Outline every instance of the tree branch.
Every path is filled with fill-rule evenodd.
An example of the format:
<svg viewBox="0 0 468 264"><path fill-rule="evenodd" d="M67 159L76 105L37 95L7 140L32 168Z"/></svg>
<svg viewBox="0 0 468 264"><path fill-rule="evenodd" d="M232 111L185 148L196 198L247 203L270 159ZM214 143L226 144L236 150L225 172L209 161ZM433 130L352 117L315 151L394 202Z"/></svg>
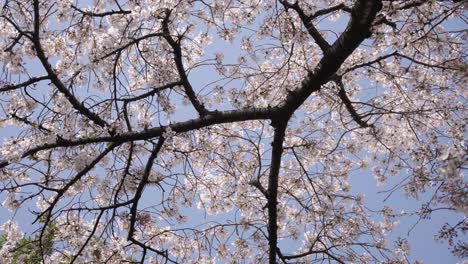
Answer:
<svg viewBox="0 0 468 264"><path fill-rule="evenodd" d="M137 101L143 99L147 97L152 96L164 90L175 87L176 86L184 84L181 82L183 81L178 81L170 83L154 88L150 91L134 97L129 98L119 99L117 100L123 101L128 103L131 102Z"/></svg>
<svg viewBox="0 0 468 264"><path fill-rule="evenodd" d="M36 54L44 68L48 72L48 77L60 92L64 94L67 99L76 110L81 114L87 117L91 120L96 124L102 127L108 126L107 122L100 117L95 113L91 112L88 108L85 107L83 103L78 101L78 100L66 87L58 77L50 64L42 47L40 40L40 25L39 0L34 0L33 4L34 6L34 29L32 41L35 49L36 50Z"/></svg>
<svg viewBox="0 0 468 264"><path fill-rule="evenodd" d="M203 104L199 101L189 80L185 69L183 65L182 57L183 57L181 48L180 41L176 41L171 37L168 25L169 15L170 17L170 11L167 11L167 16L163 21L162 25L163 29L164 37L169 44L172 48L174 53L174 59L176 67L182 81L183 86L186 94L194 108L196 109L200 116L204 116L211 112L207 110Z"/></svg>
<svg viewBox="0 0 468 264"><path fill-rule="evenodd" d="M316 11L315 13L310 16L312 20L313 19L333 12L339 11L337 10L342 10L346 12L351 13L352 9L348 7L344 4L343 3L327 8Z"/></svg>
<svg viewBox="0 0 468 264"><path fill-rule="evenodd" d="M278 187L278 183L279 173L281 165L281 159L283 151L283 143L285 135L285 131L287 126L288 119L284 119L276 123L273 142L272 143L272 151L271 158L270 171L268 179L267 199L268 201L267 205L268 211L268 231L269 253L269 264L276 264L277 246L277 207Z"/></svg>
<svg viewBox="0 0 468 264"><path fill-rule="evenodd" d="M161 136L167 127L177 133L182 133L210 126L215 124L219 124L245 121L270 119L280 115L282 109L276 108L254 108L250 109L240 110L221 111L211 112L206 116L182 122L178 122L167 126L160 126L136 132L128 132L107 136L88 138L73 140L66 140L58 136L56 142L43 144L32 148L24 152L21 157L24 158L39 151L60 147L70 147L88 144L97 143L110 142L121 143L130 141L143 140L154 138ZM7 160L0 162L0 169L10 164Z"/></svg>
<svg viewBox="0 0 468 264"><path fill-rule="evenodd" d="M367 0L358 0L353 7L351 18L346 29L326 52L314 70L308 74L306 78L302 82L301 87L291 92L280 106L285 112L293 112L314 92L319 90L324 83L328 82L346 59L362 42L371 35L371 27L377 13L382 7L381 1Z"/></svg>
<svg viewBox="0 0 468 264"><path fill-rule="evenodd" d="M342 81L341 78L337 78L337 80L335 80L335 84L336 82L340 88L338 94L341 100L350 114L353 120L357 123L362 127L364 127L362 128L374 126L366 121L358 114L351 101L347 95Z"/></svg>
<svg viewBox="0 0 468 264"><path fill-rule="evenodd" d="M45 75L46 76L34 77L33 77L26 81L21 83L15 84L8 84L4 86L0 87L0 92L4 92L13 90L31 85L41 81L49 79L49 76Z"/></svg>
<svg viewBox="0 0 468 264"><path fill-rule="evenodd" d="M149 157L143 173L142 178L137 188L131 209L130 210L130 227L127 238L130 241L141 246L146 249L149 249L162 256L169 260L167 254L163 251L155 249L150 248L139 241L133 237L135 229L135 225L137 214L138 204L141 197L144 189L148 181L151 170L155 160L164 143L164 137L160 136L157 145L153 149Z"/></svg>
<svg viewBox="0 0 468 264"><path fill-rule="evenodd" d="M33 224L40 219L45 216L43 227L40 232L39 241L42 241L46 228L50 222L53 214L53 210L61 198L69 189L72 186L78 181L85 175L94 168L96 164L100 161L119 144L111 144L100 154L73 177L65 186L58 190L56 195L46 210L39 214ZM40 254L43 256L45 254ZM41 249L42 251L42 246Z"/></svg>
<svg viewBox="0 0 468 264"><path fill-rule="evenodd" d="M303 24L309 33L323 52L325 52L330 48L330 44L326 41L314 25L313 22L314 17L306 15L297 2L293 4L290 3L286 0L280 0L280 4L281 2L285 7L286 8L290 8L296 11L296 12L299 16Z"/></svg>
<svg viewBox="0 0 468 264"><path fill-rule="evenodd" d="M103 17L107 16L120 14L121 15L130 14L131 12L132 11L126 10L113 10L105 12L99 13L94 12L90 11L86 11L82 10L74 5L71 5L72 8L80 13L84 15L96 17Z"/></svg>

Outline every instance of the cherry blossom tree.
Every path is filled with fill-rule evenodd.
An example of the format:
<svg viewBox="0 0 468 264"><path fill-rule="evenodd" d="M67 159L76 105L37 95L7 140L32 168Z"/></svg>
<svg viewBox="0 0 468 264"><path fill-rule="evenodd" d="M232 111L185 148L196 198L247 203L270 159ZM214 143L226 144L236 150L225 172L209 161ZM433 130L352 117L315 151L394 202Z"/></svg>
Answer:
<svg viewBox="0 0 468 264"><path fill-rule="evenodd" d="M29 214L38 228L27 240L26 249L34 249L34 258L46 263L113 263L134 262L157 263L315 263L320 261L342 263L407 263L410 246L405 239L388 240L399 218L409 216L424 220L440 210L459 216L459 221L442 225L436 238L446 242L456 256L468 257L468 246L462 236L467 229L468 187L464 175L467 149L464 142L466 117L466 1L404 0L100 0L2 0L0 9L1 122L3 141L0 148L0 175L3 206L14 212L22 210ZM353 191L352 173L364 178L375 176L378 185L387 185L387 196L405 195L422 205L414 212L398 212L385 202L378 208L368 206L364 194ZM24 233L16 222L1 223L3 233L0 257L2 263L18 261L25 250Z"/></svg>

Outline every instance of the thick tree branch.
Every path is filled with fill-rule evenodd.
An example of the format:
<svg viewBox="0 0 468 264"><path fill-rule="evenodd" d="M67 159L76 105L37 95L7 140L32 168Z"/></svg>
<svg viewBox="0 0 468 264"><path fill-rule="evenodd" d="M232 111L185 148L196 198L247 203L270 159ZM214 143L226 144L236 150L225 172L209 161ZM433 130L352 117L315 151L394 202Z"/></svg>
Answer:
<svg viewBox="0 0 468 264"><path fill-rule="evenodd" d="M268 181L267 197L268 203L267 202L268 214L268 231L269 253L269 264L276 264L277 246L277 207L278 187L279 173L281 165L281 159L283 151L283 145L288 119L283 119L277 121L275 129L274 136L272 144L272 151L271 158L270 171Z"/></svg>
<svg viewBox="0 0 468 264"><path fill-rule="evenodd" d="M306 79L302 82L302 86L289 94L284 103L279 106L282 111L283 116L289 116L299 107L303 104L310 94L320 89L322 84L328 82L348 56L367 38L371 35L371 27L377 13L382 7L381 1L367 0L358 0L353 7L351 14L351 18L346 29L334 43L331 47L327 48L322 59L313 71L309 73ZM278 176L280 166L282 150L282 144L284 136L284 129L279 122L276 127L273 145L272 156L268 189L268 209L269 217L268 221L269 241L269 263L276 264L277 244L277 198Z"/></svg>
<svg viewBox="0 0 468 264"><path fill-rule="evenodd" d="M192 119L187 121L174 123L167 126L160 126L145 130L134 132L127 132L111 136L107 136L88 138L73 140L66 140L60 137L57 137L57 141L52 143L48 143L31 148L23 153L22 158L29 156L39 151L60 147L70 147L94 143L110 142L121 143L130 141L143 140L154 138L161 136L167 127L177 133L182 133L210 126L216 124L239 122L246 121L271 119L281 114L281 109L277 108L251 108L253 109L237 110L212 112L208 115L196 119ZM10 164L8 161L2 161L0 164L0 169Z"/></svg>
<svg viewBox="0 0 468 264"><path fill-rule="evenodd" d="M284 103L279 106L286 112L293 112L304 103L305 100L314 92L320 90L322 84L328 82L333 75L340 67L349 55L367 38L371 35L371 27L377 13L382 7L381 1L365 0L358 0L353 8L351 18L346 29L327 51L313 71L309 73L302 83L301 87L291 92L287 97Z"/></svg>
<svg viewBox="0 0 468 264"><path fill-rule="evenodd" d="M129 14L132 12L129 10L113 10L105 12L98 13L90 11L86 11L79 8L74 5L71 5L72 8L80 13L84 15L96 17L103 17L113 15L122 15Z"/></svg>
<svg viewBox="0 0 468 264"><path fill-rule="evenodd" d="M91 112L88 108L85 107L83 103L78 101L78 100L67 88L58 77L56 73L49 62L44 50L43 49L40 40L40 25L41 21L40 14L39 0L34 0L33 4L34 6L34 29L32 41L36 52L36 54L44 68L48 72L48 77L55 86L60 92L64 94L67 99L76 110L81 114L87 117L99 126L104 127L108 126L107 122L100 117L95 113Z"/></svg>

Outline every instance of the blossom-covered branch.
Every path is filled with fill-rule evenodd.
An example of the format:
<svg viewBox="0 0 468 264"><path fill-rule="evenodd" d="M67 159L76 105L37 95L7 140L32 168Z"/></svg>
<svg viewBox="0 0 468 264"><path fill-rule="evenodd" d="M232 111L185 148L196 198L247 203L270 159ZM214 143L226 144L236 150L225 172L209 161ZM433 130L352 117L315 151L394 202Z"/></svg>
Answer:
<svg viewBox="0 0 468 264"><path fill-rule="evenodd" d="M460 239L465 225L467 184L464 175L466 168L466 53L464 3L459 1L314 0L190 1L165 1L7 0L0 13L0 127L3 139L0 148L0 191L4 208L14 215L31 216L0 224L0 262L79 263L83 262L198 263L240 262L245 263L333 262L340 263L403 263L416 261L407 238L394 228L399 221L425 222L441 211L451 216L437 234L457 257L466 257L466 243ZM409 211L389 198L403 195L414 210ZM21 228L32 223L33 231Z"/></svg>

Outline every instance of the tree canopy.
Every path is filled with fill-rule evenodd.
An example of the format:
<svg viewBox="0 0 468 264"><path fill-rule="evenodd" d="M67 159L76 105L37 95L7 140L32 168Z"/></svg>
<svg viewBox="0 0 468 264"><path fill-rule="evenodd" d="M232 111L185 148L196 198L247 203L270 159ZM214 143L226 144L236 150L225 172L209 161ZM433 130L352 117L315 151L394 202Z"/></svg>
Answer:
<svg viewBox="0 0 468 264"><path fill-rule="evenodd" d="M105 0L3 0L0 9L0 124L3 141L0 146L0 189L5 209L29 215L37 230L28 238L15 221L2 222L1 263L122 263L127 262L168 263L409 263L410 245L404 238L390 238L397 222L408 217L427 222L434 212L444 211L458 219L437 227L436 239L443 241L460 258L468 257L468 246L463 236L468 228L465 217L468 212L468 186L464 175L467 149L465 145L467 80L466 1L404 0ZM413 200L420 207L406 213L394 210L388 200L397 195ZM384 191L382 200L370 204L359 185L375 177L376 186L367 192Z"/></svg>

